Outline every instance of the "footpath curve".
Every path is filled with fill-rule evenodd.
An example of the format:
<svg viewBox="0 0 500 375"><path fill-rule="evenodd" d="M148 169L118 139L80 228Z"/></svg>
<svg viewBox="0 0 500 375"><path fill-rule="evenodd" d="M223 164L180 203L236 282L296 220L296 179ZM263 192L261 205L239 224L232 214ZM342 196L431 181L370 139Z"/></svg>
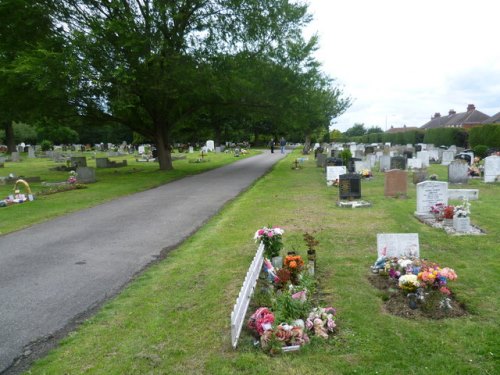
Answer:
<svg viewBox="0 0 500 375"><path fill-rule="evenodd" d="M51 338L56 332L60 332L107 299L117 294L132 277L161 255L162 250L177 246L200 227L229 201L238 195L271 168L284 155L267 151L259 155L241 160L227 166L172 182L153 189L117 199L98 206L67 215L0 237L0 373L16 374L40 352L39 344Z"/></svg>

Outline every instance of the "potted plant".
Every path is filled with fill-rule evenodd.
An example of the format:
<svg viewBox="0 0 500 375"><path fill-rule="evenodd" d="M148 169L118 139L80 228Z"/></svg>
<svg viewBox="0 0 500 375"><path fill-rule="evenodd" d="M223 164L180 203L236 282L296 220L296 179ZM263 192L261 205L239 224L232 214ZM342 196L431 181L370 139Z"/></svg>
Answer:
<svg viewBox="0 0 500 375"><path fill-rule="evenodd" d="M280 258L280 252L283 247L282 238L284 231L281 227L264 227L256 231L254 238L257 242L262 242L264 246L264 256L269 259L274 263L280 263L279 261L275 260L273 261L273 258ZM282 258L281 263L279 266L280 268L282 265Z"/></svg>
<svg viewBox="0 0 500 375"><path fill-rule="evenodd" d="M307 249L307 254L308 262L310 267L310 271L312 269L311 273L314 274L314 271L316 267L316 247L319 243L320 242L315 239L316 238L307 232L303 235L304 240L306 243L308 250Z"/></svg>

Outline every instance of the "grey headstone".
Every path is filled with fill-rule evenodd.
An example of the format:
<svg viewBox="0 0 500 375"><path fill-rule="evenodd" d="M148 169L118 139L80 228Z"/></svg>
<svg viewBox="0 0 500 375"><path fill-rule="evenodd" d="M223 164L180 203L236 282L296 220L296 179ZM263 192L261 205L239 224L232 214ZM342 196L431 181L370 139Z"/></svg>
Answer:
<svg viewBox="0 0 500 375"><path fill-rule="evenodd" d="M448 182L454 184L464 184L468 183L469 176L468 171L469 166L467 162L460 160L455 160L448 165Z"/></svg>
<svg viewBox="0 0 500 375"><path fill-rule="evenodd" d="M443 151L441 164L444 165L448 165L454 160L455 152L450 150L446 150L448 151Z"/></svg>
<svg viewBox="0 0 500 375"><path fill-rule="evenodd" d="M448 189L448 199L451 200L461 200L465 198L470 201L473 200L478 200L479 194L479 189Z"/></svg>
<svg viewBox="0 0 500 375"><path fill-rule="evenodd" d="M20 156L19 152L12 152L11 155L11 161L14 162L19 162L20 160Z"/></svg>
<svg viewBox="0 0 500 375"><path fill-rule="evenodd" d="M72 166L82 167L86 167L87 165L86 157L71 157L70 161Z"/></svg>
<svg viewBox="0 0 500 375"><path fill-rule="evenodd" d="M96 178L95 169L90 167L79 167L76 169L77 177L77 181L80 183L92 183L96 182Z"/></svg>
<svg viewBox="0 0 500 375"><path fill-rule="evenodd" d="M380 171L383 172L390 169L391 163L391 159L390 155L384 155L380 156Z"/></svg>
<svg viewBox="0 0 500 375"><path fill-rule="evenodd" d="M484 160L484 182L487 183L495 182L499 181L500 177L500 156L493 155L493 156L486 157Z"/></svg>
<svg viewBox="0 0 500 375"><path fill-rule="evenodd" d="M377 234L377 249L378 257L400 257L404 256L409 257L420 257L419 250L419 240L418 233L383 233L381 234Z"/></svg>

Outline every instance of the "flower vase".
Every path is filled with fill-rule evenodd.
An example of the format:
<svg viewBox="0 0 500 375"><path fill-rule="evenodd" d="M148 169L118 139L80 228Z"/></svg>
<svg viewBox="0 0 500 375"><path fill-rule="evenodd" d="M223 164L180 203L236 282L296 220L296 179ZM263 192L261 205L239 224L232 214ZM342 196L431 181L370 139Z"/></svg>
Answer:
<svg viewBox="0 0 500 375"><path fill-rule="evenodd" d="M274 268L282 268L283 266L283 257L281 256L275 256L277 257L272 257L271 262Z"/></svg>

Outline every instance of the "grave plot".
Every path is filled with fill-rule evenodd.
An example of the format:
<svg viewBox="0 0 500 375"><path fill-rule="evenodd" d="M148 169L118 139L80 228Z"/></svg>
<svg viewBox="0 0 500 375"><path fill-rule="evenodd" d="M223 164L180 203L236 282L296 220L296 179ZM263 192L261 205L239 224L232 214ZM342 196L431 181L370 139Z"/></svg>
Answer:
<svg viewBox="0 0 500 375"><path fill-rule="evenodd" d="M360 199L361 197L361 175L353 173L345 174L339 176L339 199L337 202L337 206L342 207L354 208L363 207L370 207L371 203Z"/></svg>
<svg viewBox="0 0 500 375"><path fill-rule="evenodd" d="M471 213L469 199L465 195L460 205L453 206L448 204L449 191L447 182L431 181L425 181L417 185L417 208L415 215L420 221L432 227L445 230L447 234L458 235L480 235L485 233L482 229L471 224L470 217Z"/></svg>
<svg viewBox="0 0 500 375"><path fill-rule="evenodd" d="M435 319L459 317L467 314L465 307L456 297L452 290L451 284L459 277L451 267L442 267L438 264L429 260L420 258L418 234L399 234L377 234L377 246L378 258L371 267L371 273L368 278L372 285L377 288L384 303L385 312L398 316L408 318L426 318Z"/></svg>
<svg viewBox="0 0 500 375"><path fill-rule="evenodd" d="M233 349L237 347L242 329L246 327L243 334L244 339L259 347L267 353L271 355L298 350L312 340L327 339L337 331L335 318L336 310L332 307L317 307L315 271L316 249L318 243L311 234L305 233L304 238L308 248L307 261L300 255L290 252L284 258L281 254L282 246L281 238L284 231L280 228L269 228L265 227L257 231L254 238L261 243L253 260L231 315L231 332Z"/></svg>

